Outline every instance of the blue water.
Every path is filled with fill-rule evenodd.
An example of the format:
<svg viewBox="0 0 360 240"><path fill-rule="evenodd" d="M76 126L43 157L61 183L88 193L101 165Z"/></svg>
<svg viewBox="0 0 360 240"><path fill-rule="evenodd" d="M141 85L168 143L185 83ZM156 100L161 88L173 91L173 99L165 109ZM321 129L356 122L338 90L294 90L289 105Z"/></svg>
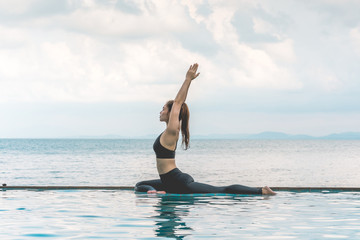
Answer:
<svg viewBox="0 0 360 240"><path fill-rule="evenodd" d="M135 194L131 191L90 191L86 190L78 191L24 191L13 190L0 193L0 224L1 228L0 239L38 239L42 238L63 239L162 239L168 238L179 239L360 239L360 193L302 193L280 192L276 197L252 196L196 196L180 197L140 194Z"/></svg>
<svg viewBox="0 0 360 240"><path fill-rule="evenodd" d="M41 191L10 190L0 192L0 239L41 239L45 238L58 239L157 239L161 238L188 239L360 239L360 192L323 193L308 193L280 192L274 197L254 196L181 196L136 194L131 191L92 191L88 190L72 191ZM360 187L360 156L360 141L310 140L193 140L188 151L177 151L177 164L180 169L189 173L198 181L220 185L237 183L251 186L318 187ZM157 178L154 155L152 149L153 140L133 140L35 139L0 139L0 181L9 185L105 185L132 186L140 180Z"/></svg>
<svg viewBox="0 0 360 240"><path fill-rule="evenodd" d="M358 171L360 167L360 141L331 140L191 140L191 149L184 151L179 149L176 156L178 168L192 175L196 181L205 182L220 185L238 183L251 186L261 186L265 185L283 187L320 187L324 186L343 187L360 187L360 175ZM126 185L133 186L137 181L158 178L155 163L155 158L152 148L153 140L108 140L56 139L52 140L26 139L0 139L0 171L1 181L10 185Z"/></svg>

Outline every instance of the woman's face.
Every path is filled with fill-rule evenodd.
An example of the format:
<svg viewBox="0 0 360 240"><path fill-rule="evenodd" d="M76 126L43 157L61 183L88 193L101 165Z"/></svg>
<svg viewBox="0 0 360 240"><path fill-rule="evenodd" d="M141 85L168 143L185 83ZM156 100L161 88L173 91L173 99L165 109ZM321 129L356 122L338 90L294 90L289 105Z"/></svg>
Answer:
<svg viewBox="0 0 360 240"><path fill-rule="evenodd" d="M169 118L169 110L167 106L165 104L161 112L160 113L160 121L163 122L168 122Z"/></svg>

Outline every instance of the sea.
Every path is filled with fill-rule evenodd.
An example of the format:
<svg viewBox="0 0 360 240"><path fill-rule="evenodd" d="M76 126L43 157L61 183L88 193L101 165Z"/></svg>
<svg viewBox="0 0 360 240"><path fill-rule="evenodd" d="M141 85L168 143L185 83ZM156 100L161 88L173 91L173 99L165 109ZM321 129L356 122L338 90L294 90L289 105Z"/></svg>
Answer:
<svg viewBox="0 0 360 240"><path fill-rule="evenodd" d="M176 161L178 168L192 176L196 181L216 185L221 185L239 184L256 187L266 186L281 187L360 187L360 140L217 140L195 139L190 141L190 148L184 151L179 143L176 155ZM53 185L134 186L138 181L158 178L155 161L155 156L152 148L153 140L149 139L0 139L0 184L15 185Z"/></svg>

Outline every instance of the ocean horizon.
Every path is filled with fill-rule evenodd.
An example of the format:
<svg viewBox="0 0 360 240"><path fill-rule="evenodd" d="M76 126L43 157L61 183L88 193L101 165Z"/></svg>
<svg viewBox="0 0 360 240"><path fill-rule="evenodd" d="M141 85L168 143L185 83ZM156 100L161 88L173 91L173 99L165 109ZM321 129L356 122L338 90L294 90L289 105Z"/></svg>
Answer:
<svg viewBox="0 0 360 240"><path fill-rule="evenodd" d="M191 139L213 139L226 140L230 139L239 140L262 140L260 139L268 140L275 139L282 140L313 140L317 139L322 140L330 139L337 140L360 140L360 132L346 132L332 133L324 135L317 136L306 134L290 134L282 132L268 131L263 132L250 134L239 133L229 134L222 134L218 133L210 134L197 134L191 135ZM158 136L158 132L157 134L153 134L134 136L126 136L113 134L97 135L66 136L42 137L18 137L14 138L10 137L4 137L0 139L140 139L154 139Z"/></svg>

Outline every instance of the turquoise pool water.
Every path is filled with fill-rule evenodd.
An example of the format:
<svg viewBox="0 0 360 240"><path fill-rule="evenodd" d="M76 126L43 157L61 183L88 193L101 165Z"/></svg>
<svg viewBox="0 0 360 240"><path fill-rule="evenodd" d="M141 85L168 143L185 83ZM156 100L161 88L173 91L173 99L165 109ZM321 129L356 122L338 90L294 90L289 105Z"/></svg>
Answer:
<svg viewBox="0 0 360 240"><path fill-rule="evenodd" d="M277 196L256 196L234 195L204 196L200 195L188 196L136 194L132 191L125 190L115 191L88 190L50 191L8 190L0 192L0 239L42 239L46 238L57 239L155 239L294 239L360 239L360 192L314 193L279 192Z"/></svg>

